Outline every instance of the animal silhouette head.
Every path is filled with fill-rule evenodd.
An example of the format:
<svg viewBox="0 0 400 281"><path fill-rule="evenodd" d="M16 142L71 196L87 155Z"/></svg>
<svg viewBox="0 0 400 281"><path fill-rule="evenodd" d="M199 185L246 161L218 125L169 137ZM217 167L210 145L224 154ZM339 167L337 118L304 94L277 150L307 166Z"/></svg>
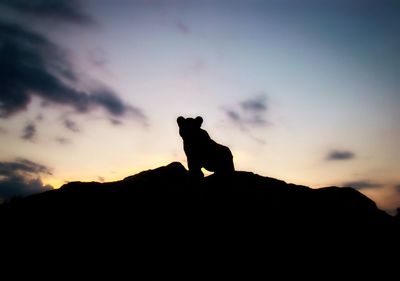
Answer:
<svg viewBox="0 0 400 281"><path fill-rule="evenodd" d="M179 132L180 136L184 139L190 139L197 136L199 133L201 129L200 128L203 122L203 118L199 116L195 118L185 118L181 116L177 118L177 122L179 127Z"/></svg>

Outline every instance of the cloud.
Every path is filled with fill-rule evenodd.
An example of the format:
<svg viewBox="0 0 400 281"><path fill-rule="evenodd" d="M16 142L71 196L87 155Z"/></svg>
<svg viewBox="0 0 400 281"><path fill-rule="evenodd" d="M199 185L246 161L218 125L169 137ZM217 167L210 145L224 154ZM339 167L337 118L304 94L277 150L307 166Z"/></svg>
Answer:
<svg viewBox="0 0 400 281"><path fill-rule="evenodd" d="M80 130L76 122L73 121L69 119L65 119L64 122L64 126L71 131L76 133L77 132L81 131Z"/></svg>
<svg viewBox="0 0 400 281"><path fill-rule="evenodd" d="M327 160L349 160L354 158L355 156L355 154L354 153L350 151L340 150L334 150L330 152L329 153L327 156Z"/></svg>
<svg viewBox="0 0 400 281"><path fill-rule="evenodd" d="M3 0L1 4L2 5L12 9L27 16L38 17L42 19L50 19L54 21L75 23L78 24L90 24L94 23L93 19L82 10L81 2L76 0L28 0L30 1L22 0Z"/></svg>
<svg viewBox="0 0 400 281"><path fill-rule="evenodd" d="M373 182L366 180L362 180L360 181L353 181L344 183L343 186L348 186L352 187L356 189L376 188L378 188L382 186L381 184Z"/></svg>
<svg viewBox="0 0 400 281"><path fill-rule="evenodd" d="M44 174L51 175L52 173L51 169L44 165L39 164L23 158L17 158L15 161L11 162L0 162L0 176L15 174L18 174L19 172L26 173Z"/></svg>
<svg viewBox="0 0 400 281"><path fill-rule="evenodd" d="M0 197L2 200L11 198L15 196L25 196L53 189L53 187L49 185L44 185L40 178L29 180L27 181L22 178L18 179L14 179L9 181L6 180L0 181Z"/></svg>
<svg viewBox="0 0 400 281"><path fill-rule="evenodd" d="M130 116L144 122L146 118L145 114L138 108L125 103L111 90L99 85L96 90L88 91L79 89L78 76L70 65L67 54L58 46L39 33L27 29L21 26L0 21L0 71L0 118L6 118L21 111L26 110L33 96L38 96L47 104L60 105L72 108L80 113L86 113L97 108L102 108L109 114L113 116Z"/></svg>
<svg viewBox="0 0 400 281"><path fill-rule="evenodd" d="M36 127L34 123L32 122L30 122L24 127L22 136L21 137L22 139L32 141L34 138L36 134Z"/></svg>
<svg viewBox="0 0 400 281"><path fill-rule="evenodd" d="M235 105L236 106L222 108L230 121L238 128L242 131L247 133L245 134L260 144L264 145L266 143L264 139L258 137L253 134L252 129L257 128L261 128L265 127L269 125L269 123L266 119L266 114L268 110L268 106L267 99L266 95L261 94L242 101Z"/></svg>
<svg viewBox="0 0 400 281"><path fill-rule="evenodd" d="M242 122L241 117L239 113L233 110L226 110L226 113L229 118L230 119L235 122L240 123Z"/></svg>
<svg viewBox="0 0 400 281"><path fill-rule="evenodd" d="M256 113L258 112L262 112L267 110L266 98L264 96L260 96L253 99L249 99L242 102L241 101L241 106L243 109L243 110Z"/></svg>
<svg viewBox="0 0 400 281"><path fill-rule="evenodd" d="M259 95L252 98L240 102L238 106L231 108L225 109L225 112L228 118L241 129L245 129L249 127L263 127L268 125L265 115L267 113L268 107L267 103L267 99L265 95Z"/></svg>
<svg viewBox="0 0 400 281"><path fill-rule="evenodd" d="M129 112L139 118L145 118L143 112L139 109L130 105L126 105L121 99L109 90L105 89L94 91L90 97L90 103L100 106L106 109L110 113L115 116L121 116Z"/></svg>
<svg viewBox="0 0 400 281"><path fill-rule="evenodd" d="M50 175L52 174L51 169L45 166L31 161L23 158L19 158L12 162L0 162L0 199L6 199L10 198L14 196L24 196L43 191L52 189L52 186L48 185L44 185L40 177L42 174Z"/></svg>

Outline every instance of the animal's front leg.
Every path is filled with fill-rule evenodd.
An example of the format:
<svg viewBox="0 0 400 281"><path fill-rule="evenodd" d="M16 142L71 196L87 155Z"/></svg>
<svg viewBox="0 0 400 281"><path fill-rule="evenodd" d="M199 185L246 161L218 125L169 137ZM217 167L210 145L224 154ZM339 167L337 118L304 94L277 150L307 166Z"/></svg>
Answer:
<svg viewBox="0 0 400 281"><path fill-rule="evenodd" d="M201 165L199 161L195 159L188 159L188 163L189 171L190 175L195 178L203 178L204 176L203 172L201 170Z"/></svg>

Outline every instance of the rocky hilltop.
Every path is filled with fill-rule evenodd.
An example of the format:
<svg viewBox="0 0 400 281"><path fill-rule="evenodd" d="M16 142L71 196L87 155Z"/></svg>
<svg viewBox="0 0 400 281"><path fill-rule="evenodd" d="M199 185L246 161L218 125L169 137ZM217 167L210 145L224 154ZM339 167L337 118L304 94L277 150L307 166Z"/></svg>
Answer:
<svg viewBox="0 0 400 281"><path fill-rule="evenodd" d="M6 232L17 229L22 233L55 233L70 240L72 236L79 241L90 241L91 236L112 241L135 244L157 249L167 247L174 251L188 247L194 251L214 247L226 247L231 251L245 248L258 249L265 251L300 248L304 251L323 251L324 253L345 251L347 255L356 254L367 245L369 250L394 251L398 245L399 225L398 220L378 208L374 202L355 189L348 187L330 187L315 189L305 186L290 184L280 180L262 176L249 172L238 171L231 175L223 177L211 175L201 180L193 180L181 163L174 162L166 166L142 172L119 181L102 183L94 182L71 182L58 189L37 194L1 205L0 218Z"/></svg>

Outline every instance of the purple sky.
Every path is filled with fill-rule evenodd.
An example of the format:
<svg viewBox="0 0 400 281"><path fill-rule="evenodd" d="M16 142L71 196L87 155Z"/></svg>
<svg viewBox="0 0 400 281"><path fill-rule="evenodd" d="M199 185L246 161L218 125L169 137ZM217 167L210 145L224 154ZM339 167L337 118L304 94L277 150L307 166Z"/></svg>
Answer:
<svg viewBox="0 0 400 281"><path fill-rule="evenodd" d="M371 198L382 208L390 212L400 205L399 183L400 101L400 38L399 34L400 12L398 1L289 1L120 1L6 1L0 3L0 137L0 198L7 198L14 194L26 194L61 185L67 181L116 180L143 170L178 161L187 164L175 121L178 116L203 116L203 126L216 141L232 148L236 168L316 188L330 185L353 186Z"/></svg>

